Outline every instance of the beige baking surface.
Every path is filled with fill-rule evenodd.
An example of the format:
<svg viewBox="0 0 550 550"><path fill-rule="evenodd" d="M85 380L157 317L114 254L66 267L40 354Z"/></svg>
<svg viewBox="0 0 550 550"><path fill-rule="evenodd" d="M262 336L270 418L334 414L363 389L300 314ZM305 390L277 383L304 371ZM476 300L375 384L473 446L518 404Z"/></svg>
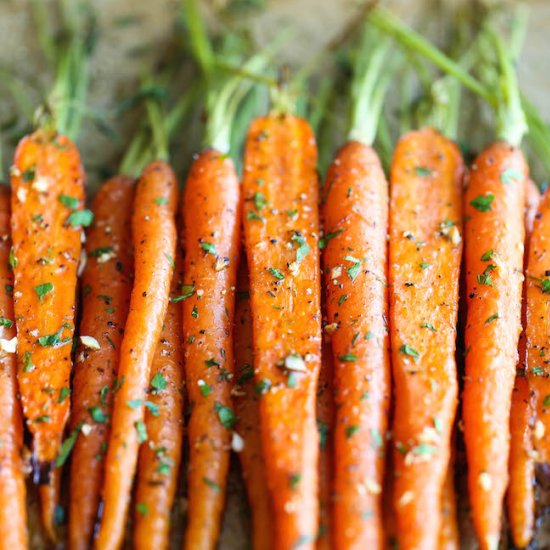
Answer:
<svg viewBox="0 0 550 550"><path fill-rule="evenodd" d="M99 19L101 34L93 62L90 104L99 109L108 109L121 94L130 93L136 82L147 58L155 58L166 43L173 27L173 18L178 2L174 0L91 0ZM248 22L259 40L274 36L280 28L288 26L298 30L283 50L281 58L291 63L303 62L339 32L353 13L356 2L349 0L268 0L266 11ZM550 16L550 0L528 0L532 12L526 43L519 68L524 90L550 120L550 102L548 98L550 87L550 59L549 52ZM40 82L49 81L41 69L38 45L29 22L29 0L0 0L0 66L15 67L27 77ZM445 9L457 4L460 0L395 0L384 3L440 40L444 40L447 27L443 24L438 7ZM235 473L231 478L228 504L220 548L224 550L243 550L248 548L246 510L238 477ZM113 162L121 151L88 123L80 141L86 164L93 169ZM11 108L10 102L0 96L0 120L5 120ZM206 7L223 4L223 0L204 1ZM120 25L129 16L137 19L137 24ZM36 534L33 538L33 548L44 548ZM144 55L130 55L145 46L147 51ZM464 541L463 548L476 548L472 543ZM185 503L180 499L178 509L185 509ZM483 139L476 135L476 141ZM174 547L180 547L175 540Z"/></svg>

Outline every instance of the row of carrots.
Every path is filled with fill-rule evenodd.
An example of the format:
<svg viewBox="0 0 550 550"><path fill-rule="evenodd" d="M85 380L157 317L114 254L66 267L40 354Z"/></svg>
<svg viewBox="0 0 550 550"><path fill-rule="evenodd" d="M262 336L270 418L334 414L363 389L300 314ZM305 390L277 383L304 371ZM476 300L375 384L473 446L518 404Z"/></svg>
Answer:
<svg viewBox="0 0 550 550"><path fill-rule="evenodd" d="M315 134L306 120L281 107L253 120L247 131L242 179L238 175L222 132L207 133L208 146L194 158L180 199L177 179L163 148L136 180L121 173L100 188L89 211L85 206L85 174L75 142L52 127L40 127L19 142L11 170L11 187L0 192L0 277L4 283L0 304L2 385L0 437L0 548L28 548L22 416L32 438L32 473L40 491L43 528L52 543L58 540L55 524L63 468L69 469L68 547L114 549L122 547L130 514L135 548L168 548L185 436L189 449L186 478L188 506L184 544L187 550L215 548L219 538L231 449L239 455L251 510L254 549L385 548L392 536L403 549L459 548L460 544L454 487L454 456L461 377L456 356L463 324L464 364L461 415L468 467L468 492L472 519L480 549L497 549L502 527L502 507L508 490L508 517L515 545L525 547L533 537L535 520L534 469L549 460L550 398L546 352L549 336L547 242L550 237L550 196L534 187L520 145L521 110L514 102L495 105L502 121L497 138L467 166L455 141L429 125L403 134L396 145L388 181L375 149L373 127L359 116L319 186ZM379 9L369 16L370 23L402 40L404 28ZM511 63L497 40L507 97L515 96ZM441 55L434 62L476 88L455 63ZM408 46L426 51L425 44L407 30Z"/></svg>

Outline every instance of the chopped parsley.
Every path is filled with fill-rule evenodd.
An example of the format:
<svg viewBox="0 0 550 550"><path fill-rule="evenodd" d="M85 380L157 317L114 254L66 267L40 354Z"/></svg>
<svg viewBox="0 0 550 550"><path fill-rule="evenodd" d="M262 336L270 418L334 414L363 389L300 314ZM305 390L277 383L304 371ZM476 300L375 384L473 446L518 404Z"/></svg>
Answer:
<svg viewBox="0 0 550 550"><path fill-rule="evenodd" d="M360 426L356 425L348 425L350 426L346 426L345 430L346 438L350 439L354 435L360 430Z"/></svg>
<svg viewBox="0 0 550 550"><path fill-rule="evenodd" d="M481 257L481 261L487 262L491 260L494 254L494 250L492 249L490 249L484 253Z"/></svg>
<svg viewBox="0 0 550 550"><path fill-rule="evenodd" d="M496 313L495 313L486 319L485 324L486 325L490 324L490 323L499 318L499 316L498 312Z"/></svg>
<svg viewBox="0 0 550 550"><path fill-rule="evenodd" d="M207 254L216 255L217 253L215 245L212 243L206 242L202 242L200 245L201 249L207 253Z"/></svg>
<svg viewBox="0 0 550 550"><path fill-rule="evenodd" d="M216 412L221 423L226 429L232 429L237 421L236 417L232 409L216 401L214 407L215 412Z"/></svg>
<svg viewBox="0 0 550 550"><path fill-rule="evenodd" d="M421 328L426 328L433 332L437 331L436 330L433 324L429 323L422 323L421 326Z"/></svg>
<svg viewBox="0 0 550 550"><path fill-rule="evenodd" d="M164 205L168 203L168 199L165 197L158 197L154 199L154 202L158 205Z"/></svg>
<svg viewBox="0 0 550 550"><path fill-rule="evenodd" d="M54 289L54 285L52 283L48 282L35 286L34 289L38 297L40 302L44 301L43 300L43 297Z"/></svg>
<svg viewBox="0 0 550 550"><path fill-rule="evenodd" d="M418 351L406 344L404 344L400 346L399 351L403 354L411 357L416 360L420 357L420 355Z"/></svg>
<svg viewBox="0 0 550 550"><path fill-rule="evenodd" d="M10 328L13 326L13 321L4 317L0 317L0 325L1 327Z"/></svg>
<svg viewBox="0 0 550 550"><path fill-rule="evenodd" d="M68 224L74 227L86 227L90 226L93 220L94 216L92 212L87 209L76 211L69 216L67 220Z"/></svg>
<svg viewBox="0 0 550 550"><path fill-rule="evenodd" d="M470 205L480 212L485 213L483 212L488 212L492 210L492 204L495 198L494 194L489 194L485 195L480 195L475 198L471 201L470 200Z"/></svg>
<svg viewBox="0 0 550 550"><path fill-rule="evenodd" d="M280 269L269 267L271 268L268 268L269 273L278 280L284 280L285 278L284 274L279 270Z"/></svg>
<svg viewBox="0 0 550 550"><path fill-rule="evenodd" d="M349 353L343 355L341 355L337 358L342 362L355 362L357 359L357 355Z"/></svg>
<svg viewBox="0 0 550 550"><path fill-rule="evenodd" d="M151 387L152 387L154 391L159 392L165 389L167 385L167 382L165 377L159 372L157 372L153 377L151 381Z"/></svg>
<svg viewBox="0 0 550 550"><path fill-rule="evenodd" d="M511 184L515 182L519 182L523 180L523 174L519 171L512 168L508 168L502 172L500 176L500 181L505 184Z"/></svg>
<svg viewBox="0 0 550 550"><path fill-rule="evenodd" d="M59 468L63 466L68 458L75 444L83 424L83 422L79 422L74 428L71 432L69 436L65 439L61 445L59 453L55 461L55 466Z"/></svg>
<svg viewBox="0 0 550 550"><path fill-rule="evenodd" d="M429 177L432 175L432 171L430 168L423 166L416 166L415 169L415 174L420 177Z"/></svg>
<svg viewBox="0 0 550 550"><path fill-rule="evenodd" d="M195 294L195 290L194 285L182 285L181 290L181 294L177 296L174 297L170 297L170 301L173 303L177 303L189 298Z"/></svg>
<svg viewBox="0 0 550 550"><path fill-rule="evenodd" d="M79 204L79 199L67 195L61 194L58 198L61 203L68 208L72 210L76 210L78 208Z"/></svg>
<svg viewBox="0 0 550 550"><path fill-rule="evenodd" d="M321 250L326 248L327 243L332 239L336 237L343 232L343 229L339 229L333 232L328 232L324 237L320 238L319 243L319 245L318 245Z"/></svg>
<svg viewBox="0 0 550 550"><path fill-rule="evenodd" d="M140 444L145 442L148 438L148 436L145 424L142 420L139 420L134 423L134 425L137 433L138 441Z"/></svg>
<svg viewBox="0 0 550 550"><path fill-rule="evenodd" d="M100 407L96 405L93 406L89 408L88 407L88 411L94 421L95 422L101 424L106 424L108 416L104 413Z"/></svg>
<svg viewBox="0 0 550 550"><path fill-rule="evenodd" d="M297 242L299 246L296 251L296 262L300 263L310 252L310 248L305 239L299 232L294 232L290 241Z"/></svg>

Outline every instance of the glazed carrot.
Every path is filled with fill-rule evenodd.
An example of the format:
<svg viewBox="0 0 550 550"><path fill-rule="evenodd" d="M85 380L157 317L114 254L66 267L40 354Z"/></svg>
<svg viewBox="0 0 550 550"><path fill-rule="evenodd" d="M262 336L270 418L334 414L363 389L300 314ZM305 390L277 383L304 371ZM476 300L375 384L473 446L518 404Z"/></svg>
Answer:
<svg viewBox="0 0 550 550"><path fill-rule="evenodd" d="M189 550L214 548L218 538L223 507L233 428L236 420L231 401L231 391L234 366L232 329L234 318L235 288L239 258L240 188L238 177L233 162L226 155L213 149L207 149L195 158L186 182L183 205L183 236L185 253L183 297L189 295L183 302L184 349L186 382L191 409L188 428L190 449L188 486L189 514L184 547Z"/></svg>
<svg viewBox="0 0 550 550"><path fill-rule="evenodd" d="M534 484L535 474L531 424L533 413L530 401L530 393L525 371L526 361L525 330L520 336L518 348L519 358L512 399L510 418L510 446L509 469L510 479L507 498L509 524L514 544L520 548L526 547L533 535L535 516L535 503ZM528 180L526 187L525 230L526 234L525 243L524 267L526 268L530 236L540 200L540 192L532 180ZM525 327L525 300L522 305L522 323Z"/></svg>
<svg viewBox="0 0 550 550"><path fill-rule="evenodd" d="M328 325L324 328L331 336L334 365L335 419L334 442L334 500L332 512L332 542L335 549L356 547L381 548L385 545L382 521L382 488L384 476L385 442L390 395L390 375L387 324L387 257L388 185L378 157L371 147L358 141L349 141L338 153L328 171L325 186L328 190L323 209L326 245L323 261L327 302Z"/></svg>
<svg viewBox="0 0 550 550"><path fill-rule="evenodd" d="M81 282L81 302L80 341L76 353L75 372L73 381L71 426L75 440L72 452L69 513L69 545L72 550L89 548L97 515L100 489L103 475L103 461L107 443L113 396L113 391L117 386L117 374L120 348L128 310L133 277L133 260L131 246L131 216L134 193L132 178L117 176L105 182L98 192L93 203L94 222L87 232L86 247L87 260Z"/></svg>
<svg viewBox="0 0 550 550"><path fill-rule="evenodd" d="M234 345L235 377L235 386L232 392L236 418L235 431L242 439L242 449L237 449L252 517L252 547L256 550L270 550L273 539L270 502L267 487L267 483L262 454L259 424L259 406L258 395L255 389L252 326L247 265L243 258L240 264L237 282L237 296L235 312Z"/></svg>
<svg viewBox="0 0 550 550"><path fill-rule="evenodd" d="M0 416L3 420L0 427L0 539L5 548L13 550L23 550L28 547L27 518L25 499L26 492L21 453L23 444L23 431L22 416L17 394L18 390L16 377L17 367L15 352L15 342L16 334L12 292L13 278L10 266L11 239L10 234L10 192L8 186L0 185L0 337L0 384L2 388L0 395Z"/></svg>
<svg viewBox="0 0 550 550"><path fill-rule="evenodd" d="M21 141L16 150L11 180L12 192L12 227L14 267L14 305L18 339L17 353L19 390L27 425L33 437L32 446L35 482L46 484L50 481L50 472L59 452L69 410L70 378L72 364L71 345L74 331L75 297L77 281L77 268L81 251L82 226L90 224L92 213L82 209L84 198L84 174L77 148L68 137L39 130ZM46 490L41 493L54 501L42 504L46 531L53 537L53 512L57 500L55 491Z"/></svg>
<svg viewBox="0 0 550 550"><path fill-rule="evenodd" d="M393 372L395 387L395 413L393 425L395 486L394 495L397 535L400 548L436 548L441 527L441 497L450 460L450 439L457 403L457 380L455 350L459 276L461 256L461 193L464 165L459 149L452 141L432 129L426 128L403 135L395 150L391 172L390 239L389 247L390 315Z"/></svg>
<svg viewBox="0 0 550 550"><path fill-rule="evenodd" d="M473 523L482 549L497 548L500 532L502 503L508 480L509 429L511 398L516 369L518 339L521 329L520 319L524 233L525 183L528 169L521 151L505 142L497 142L484 150L472 164L464 199L465 209L465 262L468 303L467 322L465 329L466 361L466 373L463 403L464 432L468 463L468 482Z"/></svg>
<svg viewBox="0 0 550 550"><path fill-rule="evenodd" d="M457 505L456 501L457 497L455 492L454 483L454 462L451 457L442 491L442 502L441 506L442 516L441 527L439 535L438 550L459 550L460 544L459 531L457 517Z"/></svg>
<svg viewBox="0 0 550 550"><path fill-rule="evenodd" d="M56 510L59 505L61 481L61 470L56 468L51 471L48 483L39 485L38 490L41 505L40 512L42 527L47 540L54 541L57 539L56 529L58 521L56 518Z"/></svg>
<svg viewBox="0 0 550 550"><path fill-rule="evenodd" d="M172 282L171 300L169 304L151 370L151 376L145 423L148 439L147 445L142 445L140 450L136 496L136 508L134 526L134 548L148 550L153 548L161 550L169 547L170 521L170 514L175 495L180 465L183 436L183 342L181 305L174 301L179 294L182 282L182 269L181 254L177 250L175 261L175 272Z"/></svg>
<svg viewBox="0 0 550 550"><path fill-rule="evenodd" d="M148 440L144 420L144 402L148 399L147 390L149 384L151 367L167 309L176 245L175 213L177 200L177 182L174 172L165 161L154 161L146 166L137 183L133 208L132 225L135 260L135 277L131 296L129 312L121 345L117 390L114 397L112 420L103 481L101 522L95 541L95 549L115 549L121 545L130 498L130 493L137 462L139 445Z"/></svg>
<svg viewBox="0 0 550 550"><path fill-rule="evenodd" d="M536 462L544 464L550 462L550 445L548 441L550 430L550 384L548 380L549 367L545 358L550 347L548 312L549 301L547 295L550 291L550 267L547 260L547 253L550 230L550 194L547 190L542 197L534 223L528 253L526 289L526 330L527 366L526 370L529 387L533 393L532 404L535 415L535 424L533 432L534 449L536 454Z"/></svg>
<svg viewBox="0 0 550 550"><path fill-rule="evenodd" d="M316 550L330 550L331 546L331 515L333 464L332 450L334 409L333 404L333 372L332 351L329 337L325 336L323 340L322 348L321 367L317 391L317 426L319 434L319 463L318 467L319 483L319 525L316 546Z"/></svg>
<svg viewBox="0 0 550 550"><path fill-rule="evenodd" d="M313 549L317 531L318 516L317 481L318 439L315 415L315 399L321 359L321 335L318 198L315 139L306 120L289 114L272 114L255 120L248 131L245 153L243 191L245 199L245 239L250 275L256 377L260 394L260 421L263 451L271 499L273 504L274 548L278 550L289 549L297 545L303 550Z"/></svg>

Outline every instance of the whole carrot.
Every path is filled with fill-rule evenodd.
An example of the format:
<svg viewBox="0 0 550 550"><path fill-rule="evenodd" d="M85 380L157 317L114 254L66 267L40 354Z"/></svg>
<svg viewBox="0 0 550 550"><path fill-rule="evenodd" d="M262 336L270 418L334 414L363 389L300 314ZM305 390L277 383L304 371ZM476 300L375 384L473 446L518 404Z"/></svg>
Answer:
<svg viewBox="0 0 550 550"><path fill-rule="evenodd" d="M531 425L533 412L530 401L530 391L526 376L526 353L525 330L520 336L518 348L519 358L512 399L510 418L510 446L509 469L510 480L507 497L508 513L511 534L515 545L520 548L527 546L533 535L535 518L535 492L534 488L535 470L535 463L533 455L532 429ZM524 266L527 267L529 240L540 199L540 192L532 180L528 180L526 187L525 228L526 233L525 246ZM522 323L525 328L525 310L526 304L524 300L522 308ZM524 294L526 282L524 280Z"/></svg>
<svg viewBox="0 0 550 550"><path fill-rule="evenodd" d="M548 295L550 287L546 255L548 247L550 220L550 195L547 190L543 196L535 219L529 247L527 267L526 295L527 299L526 314L527 377L530 389L533 393L532 404L535 416L535 424L533 432L533 442L536 455L536 461L543 464L550 462L550 446L547 435L550 431L550 384L547 376L549 371L545 358L549 346Z"/></svg>
<svg viewBox="0 0 550 550"><path fill-rule="evenodd" d="M252 323L247 265L245 260L241 260L237 283L237 297L235 313L234 343L235 367L235 386L232 393L235 412L237 419L235 430L242 440L242 449L237 448L252 517L252 547L256 550L268 550L272 547L273 535L270 502L268 492L266 475L262 453L260 432L258 420L259 414L259 396L255 389Z"/></svg>
<svg viewBox="0 0 550 550"><path fill-rule="evenodd" d="M17 373L17 365L15 350L17 340L15 327L12 289L13 281L12 268L14 259L10 260L11 241L10 232L10 192L8 187L1 185L0 190L0 341L0 383L2 390L0 397L0 415L3 420L0 427L0 539L5 548L13 550L23 550L28 547L27 518L25 498L26 493L22 459L23 433L22 415L18 400Z"/></svg>
<svg viewBox="0 0 550 550"><path fill-rule="evenodd" d="M390 375L387 325L387 251L388 185L376 153L366 144L352 140L339 151L327 174L326 186L330 186L324 205L323 216L327 241L324 257L325 285L327 296L328 325L325 330L330 331L335 373L335 421L334 444L335 467L333 517L333 543L335 548L345 548L355 544L377 548L383 547L383 532L381 520L381 491L384 475L384 441L387 425ZM362 215L366 210L370 212L368 220Z"/></svg>
<svg viewBox="0 0 550 550"><path fill-rule="evenodd" d="M280 550L299 545L303 550L313 548L317 532L318 513L317 482L318 438L315 415L315 398L320 367L321 339L318 196L315 140L310 127L305 120L294 115L274 113L254 120L248 132L245 151L243 190L245 201L245 241L250 273L256 379L260 394L260 420L263 450L269 487L274 513L274 548Z"/></svg>
<svg viewBox="0 0 550 550"><path fill-rule="evenodd" d="M512 388L514 383L518 339L521 328L520 318L524 228L525 181L527 177L527 166L520 150L504 142L497 142L483 151L473 163L465 193L466 237L465 258L468 307L465 341L467 351L463 414L469 473L469 488L474 525L483 548L496 548L499 538L502 500L508 483L509 424Z"/></svg>
<svg viewBox="0 0 550 550"><path fill-rule="evenodd" d="M87 232L86 247L87 262L81 280L81 303L80 340L77 350L72 392L71 436L74 446L72 453L69 513L69 545L72 550L89 548L97 515L105 452L108 438L113 396L118 384L117 374L121 344L128 312L133 276L132 248L127 244L131 242L131 217L134 194L133 179L123 176L117 176L105 182L98 192L93 203L94 222ZM64 463L71 448L67 446L66 452L58 458L58 467Z"/></svg>
<svg viewBox="0 0 550 550"><path fill-rule="evenodd" d="M460 546L459 528L457 514L457 497L454 486L454 460L451 458L442 491L442 501L441 506L442 518L439 536L439 550L459 550Z"/></svg>
<svg viewBox="0 0 550 550"><path fill-rule="evenodd" d="M403 135L395 150L391 173L390 238L390 318L393 369L395 388L395 413L393 425L395 486L394 500L399 546L405 548L436 548L441 525L440 503L450 458L450 440L457 402L457 383L455 349L459 278L461 254L461 191L464 166L459 149L452 141L429 127ZM427 513L431 521L424 521ZM414 304L424 304L421 308Z"/></svg>
<svg viewBox="0 0 550 550"><path fill-rule="evenodd" d="M334 367L334 493L331 518L332 546L336 549L358 547L383 548L385 536L382 521L382 492L390 395L389 337L387 327L388 307L387 272L388 183L377 154L372 148L386 82L381 76L386 47L382 39L374 50L366 40L374 30L367 27L359 50L352 87L352 121L348 141L337 153L327 173L325 184L326 193L322 211L325 236L322 242L325 249L323 260L325 279L327 319L326 333L330 335ZM365 64L364 51L375 51Z"/></svg>
<svg viewBox="0 0 550 550"><path fill-rule="evenodd" d="M150 378L151 367L167 309L176 245L175 213L178 193L176 176L166 161L154 161L146 166L137 183L133 208L132 223L135 264L135 277L131 295L129 312L121 345L117 392L115 394L102 493L101 521L94 545L98 549L115 549L121 545L130 498L130 493L137 462L139 445L147 441L147 433L144 422L144 410Z"/></svg>
<svg viewBox="0 0 550 550"><path fill-rule="evenodd" d="M175 260L175 272L172 281L171 302L169 303L151 369L145 425L148 436L147 445L142 445L140 451L135 502L136 506L134 525L134 548L146 550L153 548L161 550L169 547L170 537L170 514L176 491L182 449L183 433L183 407L184 403L183 384L183 341L181 307L177 300L183 280L181 254L178 250Z"/></svg>
<svg viewBox="0 0 550 550"><path fill-rule="evenodd" d="M235 415L231 407L231 384L234 370L232 330L234 315L236 277L239 259L240 185L233 162L222 152L210 148L196 157L187 178L183 206L183 237L185 250L184 277L184 295L190 294L183 302L183 320L186 381L191 407L188 429L190 447L188 491L190 506L185 542L185 549L215 548L219 532Z"/></svg>

